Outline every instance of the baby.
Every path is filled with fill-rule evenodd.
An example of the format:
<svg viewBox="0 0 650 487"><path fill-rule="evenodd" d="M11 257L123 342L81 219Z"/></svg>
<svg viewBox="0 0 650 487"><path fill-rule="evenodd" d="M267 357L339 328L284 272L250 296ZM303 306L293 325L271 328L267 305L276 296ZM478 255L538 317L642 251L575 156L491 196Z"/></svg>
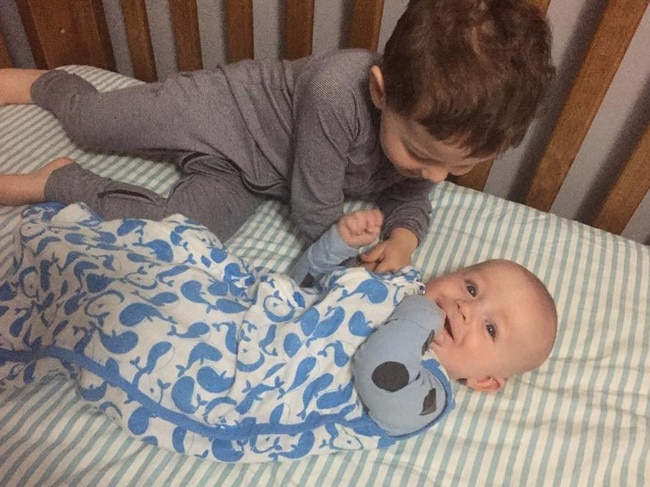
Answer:
<svg viewBox="0 0 650 487"><path fill-rule="evenodd" d="M548 356L555 341L557 316L553 299L542 282L527 269L509 260L493 259L427 281L422 295L408 296L399 303L386 324L378 328L356 352L352 367L357 390L374 420L392 435L404 435L425 427L441 414L432 398L446 393L424 364L422 357L425 347L431 350L450 379L460 380L476 391L494 392L502 388L507 378L537 368ZM314 279L304 268L308 268L319 278L332 269L331 265L355 253L355 249L335 253L336 238L332 229L303 255L292 271L293 277L304 284ZM345 215L335 227L342 243L357 247L370 244L379 233L382 215L378 210L367 210ZM331 262L319 261L316 256L328 256Z"/></svg>
<svg viewBox="0 0 650 487"><path fill-rule="evenodd" d="M497 391L509 376L537 367L548 356L555 337L556 315L553 300L538 279L516 263L495 259L422 283L418 272L410 267L394 274L375 274L362 267L344 268L337 265L377 238L384 218L378 210L365 210L345 215L300 258L293 271L299 282L314 280L314 289L301 288L291 277L251 266L229 253L206 228L179 216L158 222L132 219L103 221L81 203L66 207L50 204L28 208L17 232L16 268L12 278L0 286L0 386L21 386L61 372L75 380L79 395L111 418L133 437L178 452L224 461L263 461L288 459L343 450L379 448L426 429L453 407L451 380L464 380L472 389Z"/></svg>

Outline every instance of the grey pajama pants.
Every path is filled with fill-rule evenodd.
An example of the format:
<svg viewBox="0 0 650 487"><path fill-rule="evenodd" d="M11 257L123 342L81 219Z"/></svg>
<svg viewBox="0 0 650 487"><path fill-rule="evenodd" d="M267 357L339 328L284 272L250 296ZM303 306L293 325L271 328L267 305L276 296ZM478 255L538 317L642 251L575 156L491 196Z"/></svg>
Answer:
<svg viewBox="0 0 650 487"><path fill-rule="evenodd" d="M60 71L51 71L42 76L32 87L32 97L35 103L53 113L73 141L81 147L95 151L150 156L162 156L177 164L182 177L166 198L147 189L96 175L75 163L54 171L46 184L45 195L47 200L68 204L82 201L105 219L129 217L157 220L176 213L180 213L208 227L223 241L229 238L253 212L262 200L264 191L255 191L243 178L242 169L232 161L259 157L234 102L228 103L227 83L215 72L177 76L169 82L136 86L102 94L80 77Z"/></svg>

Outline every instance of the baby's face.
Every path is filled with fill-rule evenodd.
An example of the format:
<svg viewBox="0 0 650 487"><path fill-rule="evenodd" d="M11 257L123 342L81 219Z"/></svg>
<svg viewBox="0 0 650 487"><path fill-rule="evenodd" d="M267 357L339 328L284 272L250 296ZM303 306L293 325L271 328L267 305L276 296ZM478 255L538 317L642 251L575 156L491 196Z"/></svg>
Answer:
<svg viewBox="0 0 650 487"><path fill-rule="evenodd" d="M552 307L524 270L514 263L506 261L488 261L429 281L426 285L425 295L439 306L445 319L442 331L435 336L430 346L452 379L465 379L490 377L502 382L509 376L534 368L546 358L552 346L555 335L555 315Z"/></svg>

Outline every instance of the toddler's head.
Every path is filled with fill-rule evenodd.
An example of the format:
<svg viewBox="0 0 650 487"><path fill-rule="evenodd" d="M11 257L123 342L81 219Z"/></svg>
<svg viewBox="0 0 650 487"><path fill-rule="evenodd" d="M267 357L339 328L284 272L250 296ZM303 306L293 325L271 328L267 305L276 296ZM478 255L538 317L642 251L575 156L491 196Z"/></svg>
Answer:
<svg viewBox="0 0 650 487"><path fill-rule="evenodd" d="M554 72L550 55L550 33L544 14L524 0L411 0L386 45L380 67L386 106L397 114L420 123L435 139L468 149L465 157L491 157L520 142L539 107Z"/></svg>
<svg viewBox="0 0 650 487"><path fill-rule="evenodd" d="M500 389L508 377L536 368L549 356L555 340L557 324L557 313L553 299L544 285L535 275L517 263L508 260L496 259L483 262L431 280L426 284L425 296L434 301L442 311L444 319L443 329L434 338L430 345L451 379L463 379L468 386L478 390L493 391Z"/></svg>

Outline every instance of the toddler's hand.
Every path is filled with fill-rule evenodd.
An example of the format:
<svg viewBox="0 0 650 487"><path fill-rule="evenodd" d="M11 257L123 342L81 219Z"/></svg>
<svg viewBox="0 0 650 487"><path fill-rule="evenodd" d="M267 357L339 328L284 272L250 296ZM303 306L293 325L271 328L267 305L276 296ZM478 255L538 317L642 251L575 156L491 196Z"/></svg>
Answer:
<svg viewBox="0 0 650 487"><path fill-rule="evenodd" d="M404 228L397 227L391 233L389 237L359 257L362 265L368 269L378 273L387 272L395 272L404 267L412 264L412 255L417 245L418 241L416 235L409 230Z"/></svg>
<svg viewBox="0 0 650 487"><path fill-rule="evenodd" d="M359 248L370 244L376 240L380 233L383 222L383 214L377 209L372 209L368 210L360 210L344 215L337 223L337 229L343 241L349 246Z"/></svg>

